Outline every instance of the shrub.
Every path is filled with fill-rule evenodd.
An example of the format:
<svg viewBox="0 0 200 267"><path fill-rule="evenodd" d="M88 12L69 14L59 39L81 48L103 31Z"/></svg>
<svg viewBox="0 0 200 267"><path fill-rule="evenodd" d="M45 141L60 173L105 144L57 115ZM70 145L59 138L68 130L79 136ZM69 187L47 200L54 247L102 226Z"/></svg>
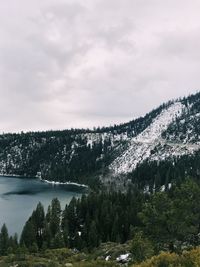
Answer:
<svg viewBox="0 0 200 267"><path fill-rule="evenodd" d="M139 233L136 233L133 239L131 247L131 251L133 256L133 260L136 262L140 262L144 261L144 260L149 258L154 255L154 249L152 243L145 237L144 237L142 232L137 232Z"/></svg>
<svg viewBox="0 0 200 267"><path fill-rule="evenodd" d="M179 255L174 253L162 252L160 255L152 257L152 258L138 265L134 265L134 267L195 267L200 266L200 248L199 248L189 251L185 252L184 251L182 255Z"/></svg>

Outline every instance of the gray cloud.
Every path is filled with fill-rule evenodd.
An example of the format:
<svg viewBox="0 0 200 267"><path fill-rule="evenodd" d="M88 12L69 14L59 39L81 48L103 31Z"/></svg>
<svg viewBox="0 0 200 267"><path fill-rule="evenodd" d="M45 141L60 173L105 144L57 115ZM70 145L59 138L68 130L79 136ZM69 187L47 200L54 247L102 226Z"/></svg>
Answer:
<svg viewBox="0 0 200 267"><path fill-rule="evenodd" d="M33 0L0 1L0 109L1 114L0 127L1 132L26 130L59 129L74 127L88 127L113 124L126 121L144 114L164 101L194 92L199 89L200 77L198 72L200 65L199 57L200 33L200 23L199 14L200 2L195 0L190 3L185 0L170 0L166 2L155 0L84 0Z"/></svg>

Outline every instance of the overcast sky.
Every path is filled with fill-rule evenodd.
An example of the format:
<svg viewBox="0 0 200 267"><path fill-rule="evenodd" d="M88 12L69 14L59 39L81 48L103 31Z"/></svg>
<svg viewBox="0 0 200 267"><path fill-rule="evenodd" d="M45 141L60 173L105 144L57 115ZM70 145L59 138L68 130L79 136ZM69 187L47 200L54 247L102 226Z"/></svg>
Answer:
<svg viewBox="0 0 200 267"><path fill-rule="evenodd" d="M87 127L109 125L130 120L144 114L164 101L198 91L200 86L200 0L194 0L101 0L0 0L0 132L58 129L63 129L73 127Z"/></svg>

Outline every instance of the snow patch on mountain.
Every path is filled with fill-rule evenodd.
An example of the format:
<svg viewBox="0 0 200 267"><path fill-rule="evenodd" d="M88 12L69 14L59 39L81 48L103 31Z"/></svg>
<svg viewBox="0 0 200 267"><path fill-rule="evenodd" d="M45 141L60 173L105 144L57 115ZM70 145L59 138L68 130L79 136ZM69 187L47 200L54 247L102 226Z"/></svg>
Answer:
<svg viewBox="0 0 200 267"><path fill-rule="evenodd" d="M195 144L191 143L167 142L166 140L161 140L159 144L155 147L154 151L151 151L150 161L162 161L168 158L172 158L172 157L176 158L177 157L187 155L189 154L190 155L194 154L194 152L200 150L200 144L198 143Z"/></svg>
<svg viewBox="0 0 200 267"><path fill-rule="evenodd" d="M87 142L87 146L93 147L94 144L102 142L102 143L104 146L104 142L109 141L111 142L111 146L113 146L117 143L123 141L127 141L129 139L126 132L124 133L118 134L116 133L114 134L110 132L105 132L103 133L89 133L83 134L82 138L86 138Z"/></svg>
<svg viewBox="0 0 200 267"><path fill-rule="evenodd" d="M116 158L110 166L110 170L116 174L125 173L131 172L137 165L139 163L150 157L151 151L160 143L162 132L166 130L171 123L178 117L180 117L183 111L185 106L180 102L175 102L167 108L162 111L144 131L137 136L131 139L130 143L127 150L120 155L120 156Z"/></svg>

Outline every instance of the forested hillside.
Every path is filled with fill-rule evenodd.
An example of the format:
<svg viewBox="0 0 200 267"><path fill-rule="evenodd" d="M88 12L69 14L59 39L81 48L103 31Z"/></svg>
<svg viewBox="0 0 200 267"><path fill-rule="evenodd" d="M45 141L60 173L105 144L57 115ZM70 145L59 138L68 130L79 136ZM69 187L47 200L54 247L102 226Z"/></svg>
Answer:
<svg viewBox="0 0 200 267"><path fill-rule="evenodd" d="M34 132L15 134L4 134L0 136L0 173L9 175L33 176L40 176L44 179L63 182L69 181L94 185L98 179L99 175L104 173L111 162L126 146L129 140L144 130L161 111L166 105L167 107L170 103L162 106L148 114L144 118L140 118L124 124L111 127L92 129L94 130L75 129L60 131Z"/></svg>
<svg viewBox="0 0 200 267"><path fill-rule="evenodd" d="M199 136L200 128L200 93L188 97L172 101L162 105L145 116L124 124L90 130L88 129L74 129L61 131L34 132L15 134L4 134L0 135L0 174L17 175L34 177L37 176L47 180L65 182L73 182L90 185L92 187L99 187L99 183L119 189L131 182L140 182L141 185L153 187L155 184L161 186L177 178L177 172L181 172L181 177L191 173L198 177L199 173L198 167L200 144ZM166 174L160 178L161 167L155 170L154 166L162 166L166 164L171 166ZM146 175L145 170L151 167L151 172ZM182 164L186 158L189 159L187 164Z"/></svg>

